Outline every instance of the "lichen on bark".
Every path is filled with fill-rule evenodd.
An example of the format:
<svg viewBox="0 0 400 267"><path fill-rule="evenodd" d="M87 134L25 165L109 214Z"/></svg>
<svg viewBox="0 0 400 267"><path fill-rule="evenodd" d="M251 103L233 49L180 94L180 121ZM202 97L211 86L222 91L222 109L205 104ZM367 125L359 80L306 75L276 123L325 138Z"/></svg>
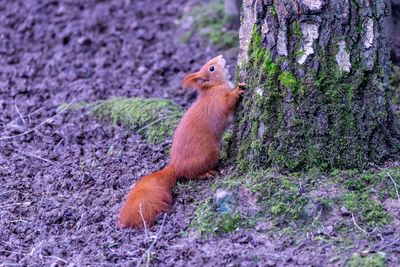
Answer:
<svg viewBox="0 0 400 267"><path fill-rule="evenodd" d="M384 27L388 13L383 0L374 1L362 0L336 0L314 1L294 0L268 1L244 1L243 10L244 15L240 37L240 50L236 82L247 82L248 90L239 106L235 119L233 132L226 148L226 156L235 159L240 169L275 167L292 171L317 167L324 170L334 168L346 169L351 168L365 168L370 162L379 163L398 156L399 130L391 109L388 97L389 50ZM252 26L252 33L247 29Z"/></svg>

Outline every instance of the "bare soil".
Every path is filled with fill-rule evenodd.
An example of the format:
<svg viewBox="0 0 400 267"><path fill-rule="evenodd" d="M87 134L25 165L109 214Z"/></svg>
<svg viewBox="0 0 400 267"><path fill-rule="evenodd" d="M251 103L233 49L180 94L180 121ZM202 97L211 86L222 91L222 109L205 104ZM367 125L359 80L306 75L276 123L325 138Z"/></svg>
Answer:
<svg viewBox="0 0 400 267"><path fill-rule="evenodd" d="M112 127L93 118L82 108L57 114L57 107L66 103L104 99L114 96L129 97L159 97L171 99L185 109L195 100L195 93L182 90L179 83L185 73L195 71L205 62L219 53L205 41L195 36L186 44L180 43L178 21L181 15L194 2L186 0L144 0L88 1L21 0L0 2L0 266L81 266L85 265L96 266L131 266L137 263L151 244L152 238L146 238L144 230L122 229L117 226L117 214L131 185L145 175L158 170L167 164L168 157L163 151L170 145L171 139L153 146L122 127ZM229 234L201 237L188 227L195 214L197 193L194 189L186 188L184 180L175 196L171 210L167 215L163 230L151 252L151 263L157 266L219 266L223 265L256 266L334 266L342 264L355 251L367 249L386 251L390 265L396 266L399 259L399 238L396 226L389 226L366 237L354 239L347 249L314 237L314 233L300 235L274 234L257 229L251 230L238 229ZM159 230L162 220L162 215L150 229L152 236ZM232 74L235 61L234 55L227 55ZM207 188L208 180L194 182L196 187ZM334 230L320 235L335 235Z"/></svg>

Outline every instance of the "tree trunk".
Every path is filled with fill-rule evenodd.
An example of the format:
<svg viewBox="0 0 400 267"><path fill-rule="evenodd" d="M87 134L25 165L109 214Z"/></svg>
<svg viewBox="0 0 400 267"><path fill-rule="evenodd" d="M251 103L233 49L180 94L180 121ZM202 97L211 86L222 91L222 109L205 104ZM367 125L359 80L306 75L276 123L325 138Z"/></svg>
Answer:
<svg viewBox="0 0 400 267"><path fill-rule="evenodd" d="M371 162L378 164L398 156L399 129L387 96L388 88L388 74L390 70L390 50L387 43L388 37L385 29L390 11L389 4L382 0L244 0L243 5L243 14L240 31L240 51L236 76L236 82L247 82L248 89L238 109L235 119L233 132L226 149L228 158L234 158L241 169L270 167L295 171L317 167L323 170L333 169L364 168Z"/></svg>

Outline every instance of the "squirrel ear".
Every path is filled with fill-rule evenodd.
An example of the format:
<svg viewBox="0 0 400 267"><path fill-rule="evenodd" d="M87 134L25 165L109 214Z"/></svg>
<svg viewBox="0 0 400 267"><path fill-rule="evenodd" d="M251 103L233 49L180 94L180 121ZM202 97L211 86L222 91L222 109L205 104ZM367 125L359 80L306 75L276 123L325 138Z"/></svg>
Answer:
<svg viewBox="0 0 400 267"><path fill-rule="evenodd" d="M183 88L196 88L198 89L204 84L205 80L197 71L196 73L192 73L188 74L184 77L183 82L182 81Z"/></svg>

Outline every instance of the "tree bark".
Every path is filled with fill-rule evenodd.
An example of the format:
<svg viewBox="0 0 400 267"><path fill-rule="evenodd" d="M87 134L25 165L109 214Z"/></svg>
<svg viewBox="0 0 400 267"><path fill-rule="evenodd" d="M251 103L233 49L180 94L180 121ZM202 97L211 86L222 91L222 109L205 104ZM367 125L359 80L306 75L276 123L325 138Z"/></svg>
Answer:
<svg viewBox="0 0 400 267"><path fill-rule="evenodd" d="M326 170L331 169L366 168L370 162L378 164L398 156L399 128L387 96L388 88L388 74L390 70L390 52L387 33L385 29L390 11L388 2L383 0L246 0L243 3L243 14L240 32L240 50L236 76L236 82L247 82L248 88L235 117L233 133L226 147L226 157L235 159L240 169L244 170L270 167L295 171L316 167Z"/></svg>

